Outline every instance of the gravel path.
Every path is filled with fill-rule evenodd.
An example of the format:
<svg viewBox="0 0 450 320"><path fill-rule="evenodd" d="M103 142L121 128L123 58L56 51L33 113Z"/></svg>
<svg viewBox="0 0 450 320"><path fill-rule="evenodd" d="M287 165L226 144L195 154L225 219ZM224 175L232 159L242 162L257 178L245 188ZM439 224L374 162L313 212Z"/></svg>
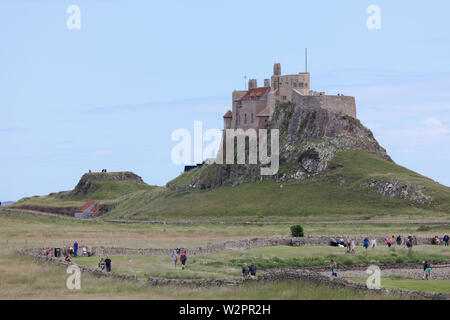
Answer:
<svg viewBox="0 0 450 320"><path fill-rule="evenodd" d="M415 279L422 279L423 275L423 268L421 264L416 265L418 266L399 267L380 266L382 276L391 275L396 275L403 276ZM432 279L437 280L450 280L450 264L432 264ZM363 268L356 266L358 268L339 268L338 273L340 277L350 277L365 278L369 276L366 272L367 265ZM319 270L315 270L324 275L329 275L331 271Z"/></svg>

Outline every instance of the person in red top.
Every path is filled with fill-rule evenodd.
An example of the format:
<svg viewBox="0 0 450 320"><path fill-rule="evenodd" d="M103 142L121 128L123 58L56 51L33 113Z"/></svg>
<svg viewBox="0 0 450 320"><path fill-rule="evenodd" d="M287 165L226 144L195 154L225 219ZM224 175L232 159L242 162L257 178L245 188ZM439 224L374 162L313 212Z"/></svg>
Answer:
<svg viewBox="0 0 450 320"><path fill-rule="evenodd" d="M65 262L70 263L71 261L70 257L68 256L65 257Z"/></svg>
<svg viewBox="0 0 450 320"><path fill-rule="evenodd" d="M181 262L182 269L185 269L186 259L187 261L186 251L185 251L181 254L180 258L180 262Z"/></svg>

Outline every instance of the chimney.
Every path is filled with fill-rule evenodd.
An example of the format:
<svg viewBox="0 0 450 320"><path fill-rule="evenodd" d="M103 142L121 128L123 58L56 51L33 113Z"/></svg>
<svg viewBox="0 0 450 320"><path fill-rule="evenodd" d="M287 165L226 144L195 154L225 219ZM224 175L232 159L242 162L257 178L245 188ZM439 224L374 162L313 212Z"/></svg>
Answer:
<svg viewBox="0 0 450 320"><path fill-rule="evenodd" d="M270 79L264 79L264 87L270 87Z"/></svg>
<svg viewBox="0 0 450 320"><path fill-rule="evenodd" d="M274 63L274 75L281 75L281 64L279 63Z"/></svg>
<svg viewBox="0 0 450 320"><path fill-rule="evenodd" d="M249 79L248 88L249 90L255 88L257 88L257 80L255 79Z"/></svg>

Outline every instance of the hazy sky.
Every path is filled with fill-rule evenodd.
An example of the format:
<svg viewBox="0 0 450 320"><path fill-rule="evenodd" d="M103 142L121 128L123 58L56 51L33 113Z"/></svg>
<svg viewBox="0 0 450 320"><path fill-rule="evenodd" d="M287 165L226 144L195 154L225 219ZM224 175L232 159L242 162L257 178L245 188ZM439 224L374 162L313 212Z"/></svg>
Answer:
<svg viewBox="0 0 450 320"><path fill-rule="evenodd" d="M356 96L358 118L373 131L376 138L397 163L450 187L450 23L448 18L450 1L355 0L335 1L144 1L75 0L71 1L1 0L0 5L0 201L17 200L22 197L72 189L87 170L132 171L142 176L147 183L162 185L177 176L184 168L171 163L171 150L176 143L171 141L171 133L178 128L193 130L194 120L202 120L204 129L222 128L224 112L231 108L231 91L244 88L244 76L257 78L260 83L271 75L274 62L281 62L283 74L304 71L304 48L308 47L312 90ZM368 5L378 5L381 10L381 30L369 30L366 25ZM69 30L65 24L69 16L65 10L72 4L81 8L81 30Z"/></svg>

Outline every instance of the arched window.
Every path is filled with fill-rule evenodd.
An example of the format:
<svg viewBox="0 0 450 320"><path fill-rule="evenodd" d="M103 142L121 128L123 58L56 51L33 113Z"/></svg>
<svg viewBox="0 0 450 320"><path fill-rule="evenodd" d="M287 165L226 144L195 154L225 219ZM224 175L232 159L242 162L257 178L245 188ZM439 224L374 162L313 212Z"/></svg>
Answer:
<svg viewBox="0 0 450 320"><path fill-rule="evenodd" d="M244 114L244 124L247 124L247 114Z"/></svg>

